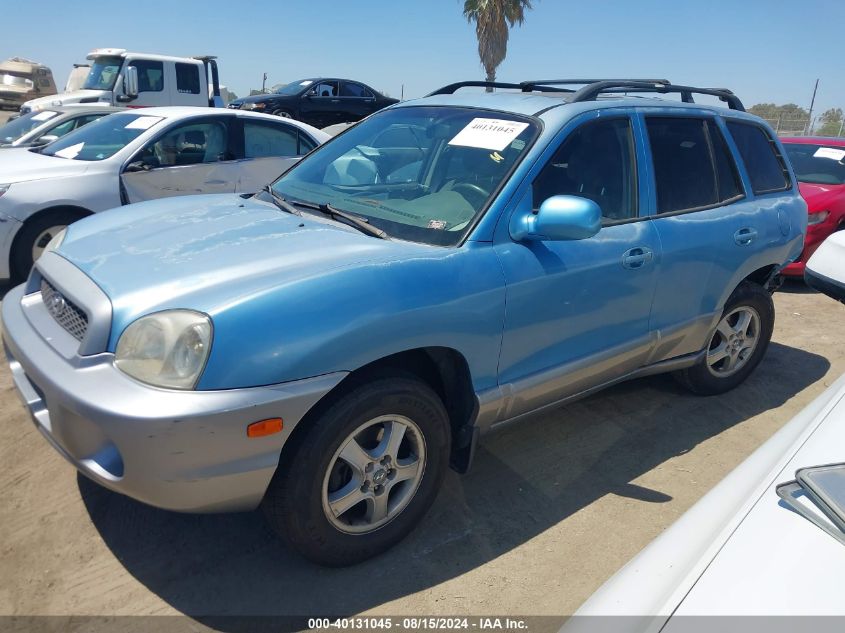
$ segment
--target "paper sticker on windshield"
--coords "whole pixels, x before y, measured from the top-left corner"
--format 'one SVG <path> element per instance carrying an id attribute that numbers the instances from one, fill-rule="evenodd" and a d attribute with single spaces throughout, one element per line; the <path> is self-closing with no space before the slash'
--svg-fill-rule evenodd
<path id="1" fill-rule="evenodd" d="M 31 117 L 33 121 L 45 121 L 50 119 L 58 115 L 58 112 L 48 111 L 43 111 Z"/>
<path id="2" fill-rule="evenodd" d="M 162 117 L 142 116 L 125 125 L 125 129 L 135 129 L 146 130 L 162 120 Z"/>
<path id="3" fill-rule="evenodd" d="M 311 80 L 303 80 L 305 81 L 301 81 L 299 85 L 303 86 L 307 86 L 313 83 L 313 81 Z"/>
<path id="4" fill-rule="evenodd" d="M 814 157 L 825 158 L 840 161 L 845 158 L 845 149 L 838 149 L 826 147 L 821 147 L 814 152 Z"/>
<path id="5" fill-rule="evenodd" d="M 64 158 L 70 159 L 74 159 L 80 152 L 83 148 L 85 144 L 84 141 L 55 152 L 54 155 Z"/>
<path id="6" fill-rule="evenodd" d="M 438 230 L 442 230 L 446 228 L 448 222 L 441 220 L 437 220 L 433 219 L 428 222 L 427 228 L 432 229 Z"/>
<path id="7" fill-rule="evenodd" d="M 505 120 L 482 118 L 475 118 L 453 138 L 449 141 L 450 145 L 464 146 L 499 151 L 504 150 L 524 130 L 528 127 L 528 123 Z"/>

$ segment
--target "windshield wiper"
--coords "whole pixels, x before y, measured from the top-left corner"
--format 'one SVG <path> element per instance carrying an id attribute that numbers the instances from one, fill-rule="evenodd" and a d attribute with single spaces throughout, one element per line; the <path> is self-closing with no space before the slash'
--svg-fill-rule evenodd
<path id="1" fill-rule="evenodd" d="M 262 189 L 262 191 L 269 194 L 277 207 L 281 210 L 294 215 L 300 216 L 303 214 L 286 200 L 274 191 L 270 185 L 265 185 Z"/>
<path id="2" fill-rule="evenodd" d="M 309 209 L 318 211 L 329 217 L 338 221 L 342 221 L 358 229 L 362 232 L 380 239 L 391 240 L 386 232 L 370 224 L 367 220 L 340 210 L 327 203 L 318 204 L 296 200 L 293 204 Z"/>

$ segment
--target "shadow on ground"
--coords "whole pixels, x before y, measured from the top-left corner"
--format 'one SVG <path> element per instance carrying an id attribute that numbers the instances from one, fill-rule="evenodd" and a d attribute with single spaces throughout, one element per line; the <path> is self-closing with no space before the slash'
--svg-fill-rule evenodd
<path id="1" fill-rule="evenodd" d="M 722 396 L 701 399 L 684 391 L 668 376 L 655 376 L 620 385 L 595 396 L 545 414 L 484 439 L 471 474 L 462 477 L 450 472 L 435 506 L 415 532 L 389 553 L 349 569 L 320 569 L 286 550 L 269 530 L 258 512 L 235 515 L 181 515 L 152 508 L 103 489 L 80 476 L 78 482 L 86 508 L 105 542 L 131 574 L 173 607 L 208 625 L 238 632 L 237 620 L 215 620 L 216 615 L 349 615 L 430 587 L 478 567 L 520 545 L 610 492 L 660 504 L 671 497 L 630 483 L 645 472 L 746 419 L 779 406 L 824 375 L 830 365 L 824 357 L 773 343 L 763 363 L 742 387 Z"/>
<path id="2" fill-rule="evenodd" d="M 782 292 L 788 294 L 819 294 L 817 291 L 805 284 L 802 278 L 785 278 L 783 283 L 778 290 L 778 292 Z"/>

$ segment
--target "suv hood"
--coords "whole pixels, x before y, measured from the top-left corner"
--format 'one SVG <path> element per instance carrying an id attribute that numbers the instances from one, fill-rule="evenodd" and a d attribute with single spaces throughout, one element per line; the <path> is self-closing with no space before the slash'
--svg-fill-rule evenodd
<path id="1" fill-rule="evenodd" d="M 27 148 L 9 147 L 0 152 L 0 180 L 4 183 L 14 183 L 78 175 L 84 173 L 88 168 L 86 161 L 75 160 L 43 155 Z"/>
<path id="2" fill-rule="evenodd" d="M 80 103 L 97 102 L 100 97 L 109 95 L 109 91 L 95 90 L 77 90 L 77 91 L 62 93 L 38 98 L 27 101 L 24 105 L 34 109 L 39 106 L 43 107 L 76 103 Z"/>
<path id="3" fill-rule="evenodd" d="M 382 262 L 449 251 L 438 247 L 374 238 L 328 220 L 305 213 L 300 217 L 280 211 L 272 204 L 244 198 L 234 194 L 219 194 L 165 199 L 139 203 L 92 216 L 73 224 L 57 253 L 77 266 L 96 282 L 112 300 L 116 325 L 155 310 L 180 307 L 198 310 L 213 314 L 249 296 L 310 278 L 317 278 L 329 270 L 361 263 Z"/>
<path id="4" fill-rule="evenodd" d="M 845 185 L 832 185 L 807 183 L 799 182 L 799 191 L 807 203 L 809 212 L 828 210 L 828 207 L 837 199 L 845 196 Z"/>

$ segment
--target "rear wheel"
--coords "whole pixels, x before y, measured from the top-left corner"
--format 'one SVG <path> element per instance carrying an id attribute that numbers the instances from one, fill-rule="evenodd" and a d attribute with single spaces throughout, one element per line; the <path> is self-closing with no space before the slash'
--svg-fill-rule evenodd
<path id="1" fill-rule="evenodd" d="M 11 255 L 11 272 L 14 280 L 20 281 L 25 280 L 34 263 L 41 255 L 51 239 L 69 224 L 80 218 L 78 215 L 66 212 L 51 212 L 34 218 L 26 222 L 16 237 Z"/>
<path id="2" fill-rule="evenodd" d="M 772 335 L 774 320 L 774 306 L 771 296 L 759 285 L 744 281 L 729 298 L 720 320 L 709 341 L 705 356 L 698 364 L 675 374 L 679 381 L 693 392 L 703 395 L 713 395 L 723 393 L 738 386 L 747 378 L 764 356 Z"/>
<path id="3" fill-rule="evenodd" d="M 311 427 L 290 454 L 284 453 L 262 504 L 271 526 L 295 549 L 311 561 L 330 566 L 341 566 L 357 563 L 385 551 L 411 532 L 434 501 L 448 466 L 450 435 L 447 413 L 437 394 L 426 384 L 414 378 L 378 378 L 353 390 L 340 398 L 314 419 L 303 421 Z"/>

